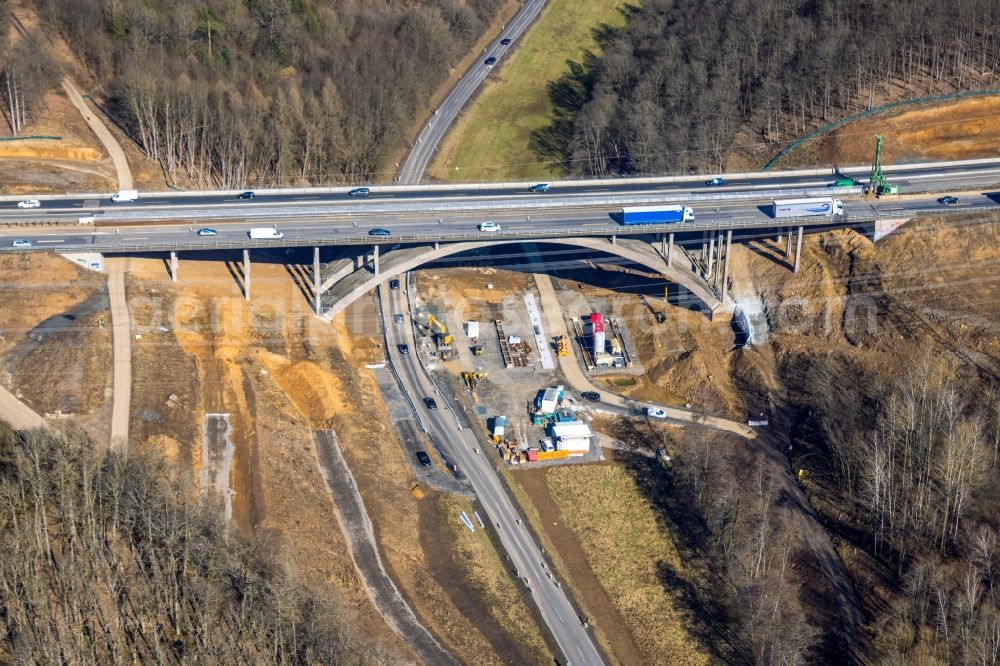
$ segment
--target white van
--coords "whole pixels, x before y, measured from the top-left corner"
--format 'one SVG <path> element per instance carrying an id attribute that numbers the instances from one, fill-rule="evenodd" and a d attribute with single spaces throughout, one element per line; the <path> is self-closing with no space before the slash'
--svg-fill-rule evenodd
<path id="1" fill-rule="evenodd" d="M 137 201 L 139 197 L 138 191 L 134 189 L 128 189 L 124 190 L 120 190 L 111 197 L 111 201 L 115 203 L 132 202 Z"/>
<path id="2" fill-rule="evenodd" d="M 285 236 L 274 227 L 252 227 L 249 232 L 249 237 L 252 239 L 281 239 Z"/>

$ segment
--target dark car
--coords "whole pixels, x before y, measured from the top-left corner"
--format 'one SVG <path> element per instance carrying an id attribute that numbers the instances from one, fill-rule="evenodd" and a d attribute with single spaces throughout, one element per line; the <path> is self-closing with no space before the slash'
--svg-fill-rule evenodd
<path id="1" fill-rule="evenodd" d="M 400 286 L 400 281 L 397 279 L 392 279 L 389 281 L 389 285 L 390 289 L 394 290 L 398 290 Z"/>
<path id="2" fill-rule="evenodd" d="M 402 314 L 395 314 L 393 317 L 394 322 L 398 323 L 402 323 L 404 320 L 404 315 Z"/>
<path id="3" fill-rule="evenodd" d="M 600 402 L 600 394 L 596 392 L 592 391 L 581 392 L 581 397 L 586 400 L 592 402 Z"/>
<path id="4" fill-rule="evenodd" d="M 421 465 L 425 467 L 429 467 L 433 464 L 428 454 L 425 451 L 421 450 L 416 452 L 416 456 Z"/>
<path id="5" fill-rule="evenodd" d="M 409 353 L 409 348 L 408 344 L 402 343 L 401 343 L 397 345 L 397 346 L 399 353 L 405 355 Z"/>
<path id="6" fill-rule="evenodd" d="M 367 197 L 370 193 L 370 189 L 366 187 L 361 187 L 350 190 L 348 193 L 349 196 L 356 197 Z"/>
<path id="7" fill-rule="evenodd" d="M 511 44 L 512 41 L 511 38 L 505 38 L 500 41 L 500 44 L 505 46 Z"/>
<path id="8" fill-rule="evenodd" d="M 937 201 L 943 205 L 950 206 L 955 205 L 959 203 L 959 199 L 956 197 L 948 195 L 950 196 L 945 196 L 938 199 Z"/>
<path id="9" fill-rule="evenodd" d="M 368 235 L 373 236 L 388 236 L 392 234 L 389 230 L 382 228 L 373 228 L 368 231 Z"/>
<path id="10" fill-rule="evenodd" d="M 202 228 L 198 230 L 197 235 L 200 236 L 217 236 L 218 234 L 217 230 L 213 228 Z"/>
<path id="11" fill-rule="evenodd" d="M 435 399 L 431 397 L 424 397 L 423 401 L 428 410 L 437 410 L 437 404 Z"/>
<path id="12" fill-rule="evenodd" d="M 484 61 L 485 66 L 489 67 L 493 67 L 496 63 L 497 62 L 497 58 L 492 56 L 487 58 Z"/>
<path id="13" fill-rule="evenodd" d="M 706 186 L 721 186 L 725 184 L 724 178 L 720 177 L 715 177 L 705 182 Z"/>
<path id="14" fill-rule="evenodd" d="M 255 198 L 255 193 L 252 191 L 246 191 L 237 195 L 237 198 L 241 200 L 251 200 Z"/>
<path id="15" fill-rule="evenodd" d="M 545 193 L 550 189 L 550 185 L 547 183 L 539 183 L 530 187 L 529 186 L 529 191 L 533 193 Z"/>

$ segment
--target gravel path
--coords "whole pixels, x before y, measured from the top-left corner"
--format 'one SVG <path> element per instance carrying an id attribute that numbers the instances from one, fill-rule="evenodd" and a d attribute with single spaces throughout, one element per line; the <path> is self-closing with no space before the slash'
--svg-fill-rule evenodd
<path id="1" fill-rule="evenodd" d="M 436 666 L 440 664 L 458 664 L 457 660 L 445 650 L 419 621 L 385 570 L 377 549 L 373 530 L 355 481 L 344 459 L 335 433 L 331 430 L 318 430 L 313 433 L 320 470 L 332 495 L 336 514 L 356 568 L 364 583 L 368 596 L 389 625 L 410 647 L 419 659 L 426 664 Z"/>

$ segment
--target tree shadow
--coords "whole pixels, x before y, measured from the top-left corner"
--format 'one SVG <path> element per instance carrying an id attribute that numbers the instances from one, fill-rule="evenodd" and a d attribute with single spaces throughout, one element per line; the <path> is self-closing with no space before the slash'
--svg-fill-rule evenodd
<path id="1" fill-rule="evenodd" d="M 547 94 L 552 105 L 552 120 L 547 126 L 533 131 L 529 138 L 529 147 L 538 158 L 566 170 L 571 165 L 572 149 L 576 118 L 591 97 L 601 58 L 591 50 L 585 50 L 580 62 L 567 59 L 568 72 L 547 84 Z M 602 49 L 611 46 L 618 29 L 606 24 L 602 24 L 592 29 L 592 35 Z"/>

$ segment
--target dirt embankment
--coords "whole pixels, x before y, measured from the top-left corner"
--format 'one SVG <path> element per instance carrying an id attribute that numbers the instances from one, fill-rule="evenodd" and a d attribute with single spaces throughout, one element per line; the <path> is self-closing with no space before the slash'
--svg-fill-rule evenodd
<path id="1" fill-rule="evenodd" d="M 24 402 L 40 413 L 71 417 L 98 440 L 105 439 L 111 357 L 110 330 L 105 279 L 102 275 L 78 267 L 56 255 L 37 253 L 17 256 L 7 254 L 0 257 L 0 373 L 5 386 L 9 388 Z"/>
<path id="2" fill-rule="evenodd" d="M 986 96 L 914 105 L 888 111 L 844 125 L 805 143 L 784 156 L 776 166 L 780 168 L 866 164 L 872 162 L 875 134 L 881 134 L 885 140 L 882 159 L 885 164 L 920 161 L 949 160 L 995 157 L 997 144 L 1000 140 L 1000 96 Z"/>

